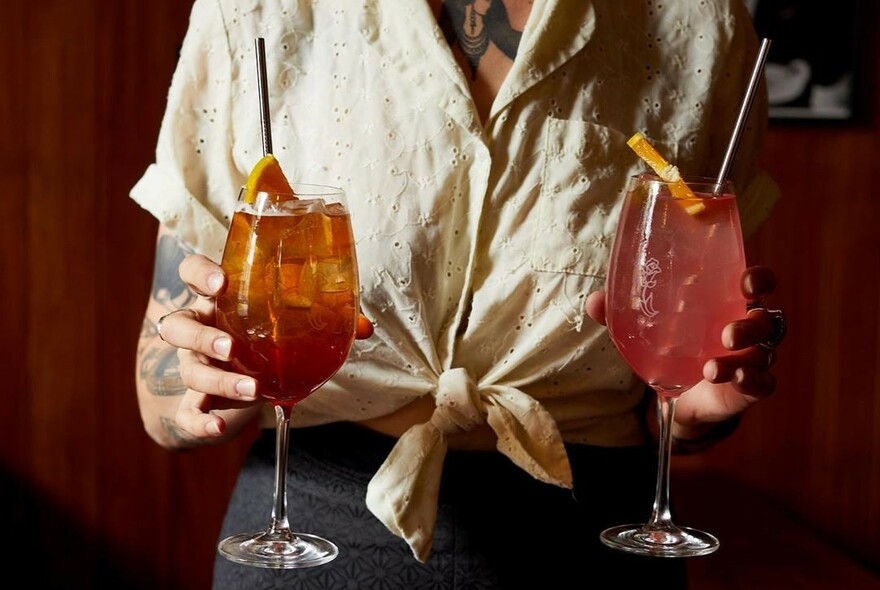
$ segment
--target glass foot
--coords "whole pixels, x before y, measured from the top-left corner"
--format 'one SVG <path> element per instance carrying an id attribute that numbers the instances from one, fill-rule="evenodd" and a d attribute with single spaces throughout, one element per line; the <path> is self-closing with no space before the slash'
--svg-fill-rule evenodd
<path id="1" fill-rule="evenodd" d="M 231 561 L 250 566 L 274 569 L 290 569 L 314 567 L 331 561 L 338 556 L 338 548 L 332 542 L 317 536 L 309 534 L 292 533 L 282 536 L 260 533 L 258 534 L 240 534 L 229 537 L 220 542 L 218 546 L 219 553 Z"/>
<path id="2" fill-rule="evenodd" d="M 601 533 L 600 538 L 605 545 L 618 550 L 641 555 L 660 557 L 690 557 L 710 554 L 717 550 L 720 545 L 718 539 L 709 533 L 686 527 L 661 528 L 644 525 L 624 525 L 607 529 Z"/>

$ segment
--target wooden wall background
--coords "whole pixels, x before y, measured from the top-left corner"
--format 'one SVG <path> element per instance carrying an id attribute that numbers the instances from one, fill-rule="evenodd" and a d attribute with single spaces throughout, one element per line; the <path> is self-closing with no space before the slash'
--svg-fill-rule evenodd
<path id="1" fill-rule="evenodd" d="M 141 430 L 133 385 L 135 347 L 150 281 L 155 222 L 126 197 L 129 189 L 151 160 L 165 95 L 192 4 L 186 1 L 6 0 L 0 30 L 0 182 L 5 212 L 0 218 L 0 334 L 4 400 L 0 409 L 0 527 L 7 541 L 3 568 L 35 577 L 41 587 L 207 589 L 220 520 L 244 449 L 242 444 L 173 455 L 156 447 Z M 880 218 L 877 171 L 880 160 L 880 110 L 876 85 L 880 44 L 863 50 L 863 117 L 847 126 L 774 125 L 768 138 L 766 166 L 783 188 L 784 199 L 748 250 L 751 261 L 773 266 L 781 282 L 775 301 L 786 308 L 792 328 L 778 358 L 778 394 L 751 413 L 733 439 L 701 457 L 682 460 L 680 466 L 718 474 L 759 493 L 868 566 L 880 570 Z M 865 28 L 876 34 L 877 11 L 863 1 Z M 745 526 L 754 526 L 746 506 L 725 506 Z M 689 478 L 680 485 L 699 485 L 699 478 Z"/>

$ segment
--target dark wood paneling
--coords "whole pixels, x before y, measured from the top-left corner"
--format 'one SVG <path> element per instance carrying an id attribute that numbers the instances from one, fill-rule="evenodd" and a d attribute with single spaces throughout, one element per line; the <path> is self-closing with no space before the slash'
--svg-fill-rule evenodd
<path id="1" fill-rule="evenodd" d="M 27 472 L 28 460 L 23 456 L 28 442 L 26 429 L 20 427 L 27 422 L 28 407 L 23 401 L 29 394 L 27 373 L 22 366 L 24 361 L 29 299 L 23 284 L 27 275 L 27 228 L 28 208 L 22 197 L 26 194 L 27 175 L 25 171 L 27 159 L 24 143 L 25 127 L 21 114 L 25 109 L 26 99 L 24 91 L 26 75 L 20 55 L 25 43 L 25 15 L 22 2 L 15 2 L 4 11 L 4 19 L 0 25 L 0 75 L 5 82 L 5 89 L 0 95 L 0 159 L 0 189 L 3 193 L 1 201 L 8 213 L 0 216 L 0 296 L 3 304 L 0 308 L 0 365 L 7 381 L 5 408 L 0 413 L 0 430 L 5 444 L 0 445 L 4 471 L 16 474 Z"/>
<path id="2" fill-rule="evenodd" d="M 178 0 L 142 2 L 54 1 L 35 3 L 16 0 L 4 4 L 0 53 L 5 91 L 0 94 L 0 171 L 7 215 L 0 217 L 0 274 L 3 278 L 2 353 L 7 404 L 0 414 L 0 470 L 3 504 L 0 515 L 4 530 L 38 547 L 10 561 L 30 575 L 39 566 L 45 587 L 208 589 L 215 542 L 225 505 L 244 451 L 244 444 L 180 454 L 167 453 L 148 439 L 140 425 L 133 380 L 135 348 L 150 285 L 156 222 L 128 198 L 127 192 L 152 159 L 163 104 L 192 3 Z"/>
<path id="3" fill-rule="evenodd" d="M 880 161 L 880 40 L 877 35 L 878 10 L 874 3 L 861 3 L 864 48 L 860 53 L 859 101 L 861 109 L 855 121 L 842 125 L 772 124 L 764 156 L 765 167 L 782 188 L 783 200 L 747 250 L 750 262 L 774 267 L 780 280 L 775 302 L 785 307 L 790 323 L 789 335 L 778 352 L 778 393 L 749 412 L 735 437 L 700 457 L 678 460 L 683 469 L 696 465 L 718 471 L 762 493 L 782 511 L 788 513 L 876 571 L 880 571 L 880 340 L 880 202 L 876 170 Z M 741 526 L 761 526 L 742 505 L 722 508 L 740 511 Z M 727 519 L 719 513 L 719 524 Z"/>

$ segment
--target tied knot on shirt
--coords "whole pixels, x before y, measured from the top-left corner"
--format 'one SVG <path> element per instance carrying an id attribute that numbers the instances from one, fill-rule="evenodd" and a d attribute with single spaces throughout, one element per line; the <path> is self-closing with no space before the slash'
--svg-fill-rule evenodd
<path id="1" fill-rule="evenodd" d="M 571 470 L 561 435 L 554 419 L 539 402 L 518 388 L 506 385 L 477 382 L 464 368 L 451 368 L 439 373 L 434 390 L 435 410 L 428 422 L 412 425 L 400 438 L 368 485 L 366 500 L 367 507 L 392 533 L 406 540 L 418 561 L 426 561 L 431 551 L 438 506 L 440 482 L 448 446 L 448 435 L 470 430 L 486 421 L 498 437 L 497 450 L 507 456 L 513 463 L 541 481 L 566 488 L 572 488 Z"/>
<path id="2" fill-rule="evenodd" d="M 462 368 L 454 368 L 442 372 L 439 377 L 435 397 L 435 410 L 429 422 L 446 435 L 470 430 L 484 422 L 484 414 L 477 385 L 467 371 Z"/>

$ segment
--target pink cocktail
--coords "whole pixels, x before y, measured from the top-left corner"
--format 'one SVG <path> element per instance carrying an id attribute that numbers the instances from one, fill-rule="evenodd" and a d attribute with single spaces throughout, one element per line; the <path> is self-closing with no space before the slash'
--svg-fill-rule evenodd
<path id="1" fill-rule="evenodd" d="M 687 181 L 688 199 L 673 195 L 670 184 L 649 173 L 633 178 L 625 200 L 613 246 L 606 288 L 606 321 L 613 342 L 633 371 L 657 393 L 660 428 L 660 449 L 656 490 L 652 513 L 647 523 L 616 526 L 602 532 L 600 538 L 606 545 L 627 552 L 658 557 L 684 557 L 708 554 L 719 548 L 719 540 L 709 533 L 673 524 L 669 503 L 669 464 L 675 404 L 679 396 L 702 380 L 702 368 L 708 359 L 729 354 L 720 342 L 724 325 L 742 318 L 747 307 L 739 285 L 745 266 L 740 224 L 733 188 L 728 182 L 723 187 L 711 181 Z"/>
<path id="2" fill-rule="evenodd" d="M 625 202 L 611 260 L 607 286 L 607 326 L 621 355 L 640 378 L 664 395 L 679 395 L 702 380 L 702 367 L 708 359 L 726 354 L 719 338 L 724 325 L 742 317 L 746 303 L 739 286 L 745 263 L 736 198 L 730 191 L 714 196 L 709 185 L 691 185 L 702 206 L 688 208 L 688 202 L 673 197 L 659 181 L 652 184 L 637 183 Z"/>

